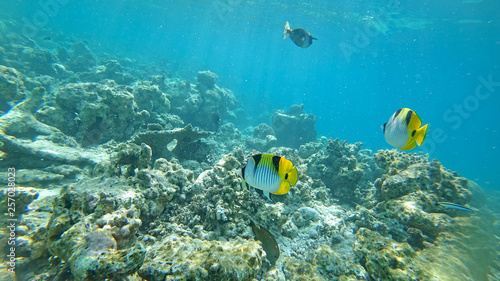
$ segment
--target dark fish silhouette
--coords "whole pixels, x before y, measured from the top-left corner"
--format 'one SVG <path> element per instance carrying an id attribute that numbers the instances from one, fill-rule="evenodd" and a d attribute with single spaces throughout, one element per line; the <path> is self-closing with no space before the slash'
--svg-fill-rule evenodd
<path id="1" fill-rule="evenodd" d="M 298 46 L 304 48 L 306 48 L 310 46 L 313 42 L 313 40 L 318 40 L 312 36 L 311 36 L 309 32 L 303 29 L 297 28 L 299 29 L 290 29 L 290 27 L 288 21 L 287 21 L 284 28 L 283 35 L 283 39 L 285 39 L 288 37 Z"/>
<path id="2" fill-rule="evenodd" d="M 275 265 L 280 255 L 280 250 L 278 244 L 272 234 L 268 230 L 257 225 L 251 220 L 250 225 L 252 228 L 254 234 L 259 241 L 261 241 L 263 249 L 266 253 L 266 256 L 272 265 Z"/>

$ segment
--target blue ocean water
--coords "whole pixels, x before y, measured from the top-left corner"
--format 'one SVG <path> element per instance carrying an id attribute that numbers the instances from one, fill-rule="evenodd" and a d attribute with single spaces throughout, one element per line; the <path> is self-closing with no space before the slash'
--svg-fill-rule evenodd
<path id="1" fill-rule="evenodd" d="M 153 64 L 177 69 L 180 76 L 194 80 L 198 70 L 211 70 L 219 75 L 218 84 L 233 91 L 249 117 L 237 125 L 241 128 L 269 121 L 270 115 L 279 109 L 287 110 L 292 104 L 304 104 L 306 112 L 316 115 L 318 135 L 364 143 L 366 148 L 374 150 L 391 148 L 384 139 L 380 126 L 400 107 L 411 107 L 430 127 L 424 146 L 413 151 L 423 151 L 440 160 L 444 166 L 478 182 L 484 189 L 500 189 L 500 147 L 500 136 L 498 124 L 500 117 L 500 5 L 495 0 L 440 1 L 436 3 L 425 1 L 401 2 L 397 1 L 294 1 L 282 2 L 230 0 L 198 1 L 98 1 L 47 0 L 43 1 L 5 1 L 3 12 L 25 17 L 25 33 L 36 35 L 50 30 L 54 41 L 60 34 L 71 35 L 76 42 L 84 38 L 92 51 L 114 53 L 146 60 Z M 282 40 L 283 25 L 288 20 L 292 28 L 303 28 L 319 39 L 306 49 L 298 48 L 288 39 Z"/>

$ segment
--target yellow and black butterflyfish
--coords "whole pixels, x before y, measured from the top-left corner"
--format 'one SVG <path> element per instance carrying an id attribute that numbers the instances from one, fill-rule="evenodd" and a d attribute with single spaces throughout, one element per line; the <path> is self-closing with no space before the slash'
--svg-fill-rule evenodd
<path id="1" fill-rule="evenodd" d="M 240 175 L 245 183 L 255 188 L 262 190 L 265 196 L 269 198 L 269 193 L 280 195 L 288 193 L 291 187 L 297 183 L 298 179 L 298 173 L 292 162 L 282 157 L 270 154 L 257 154 L 248 159 L 246 166 L 239 171 Z"/>
<path id="2" fill-rule="evenodd" d="M 422 122 L 418 115 L 412 110 L 408 108 L 404 108 L 397 110 L 383 126 L 383 130 L 386 142 L 401 150 L 412 150 L 418 145 L 422 145 L 425 139 L 428 127 L 428 124 L 422 126 Z"/>

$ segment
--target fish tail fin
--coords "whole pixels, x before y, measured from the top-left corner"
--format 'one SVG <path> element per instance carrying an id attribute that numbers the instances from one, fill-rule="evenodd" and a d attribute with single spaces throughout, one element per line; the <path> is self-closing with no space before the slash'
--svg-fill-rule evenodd
<path id="1" fill-rule="evenodd" d="M 289 36 L 288 32 L 290 29 L 289 23 L 287 20 L 284 27 L 283 35 L 283 39 L 285 39 Z"/>
<path id="2" fill-rule="evenodd" d="M 426 137 L 427 130 L 428 128 L 428 124 L 427 124 L 416 130 L 415 135 L 415 140 L 420 147 L 423 143 Z"/>

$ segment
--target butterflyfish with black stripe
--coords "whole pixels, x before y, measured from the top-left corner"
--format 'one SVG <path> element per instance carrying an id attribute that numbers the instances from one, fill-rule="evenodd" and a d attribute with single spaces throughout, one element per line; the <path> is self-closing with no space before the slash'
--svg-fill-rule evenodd
<path id="1" fill-rule="evenodd" d="M 270 200 L 269 193 L 280 195 L 286 194 L 298 181 L 298 173 L 292 162 L 280 156 L 269 154 L 257 154 L 248 159 L 245 167 L 238 171 L 243 180 L 243 183 L 263 191 L 264 195 Z"/>
<path id="2" fill-rule="evenodd" d="M 422 126 L 422 122 L 418 115 L 412 110 L 408 108 L 403 108 L 398 110 L 397 110 L 383 126 L 383 132 L 387 143 L 401 150 L 413 150 L 417 145 L 421 146 L 425 139 L 428 127 L 428 124 Z"/>

